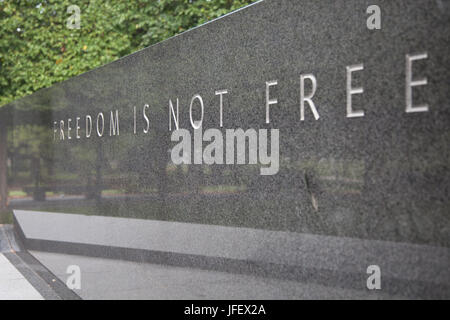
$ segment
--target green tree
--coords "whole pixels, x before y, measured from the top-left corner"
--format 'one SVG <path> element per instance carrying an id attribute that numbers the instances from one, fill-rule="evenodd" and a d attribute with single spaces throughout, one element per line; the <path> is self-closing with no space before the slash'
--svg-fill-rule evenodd
<path id="1" fill-rule="evenodd" d="M 115 60 L 123 56 L 156 43 L 255 1 L 256 0 L 142 0 L 138 1 L 120 0 L 104 1 L 96 0 L 88 1 L 58 0 L 0 0 L 0 106 L 51 85 Z M 67 21 L 71 14 L 67 12 L 68 7 L 74 4 L 79 5 L 81 16 L 81 29 L 71 29 L 67 27 Z"/>

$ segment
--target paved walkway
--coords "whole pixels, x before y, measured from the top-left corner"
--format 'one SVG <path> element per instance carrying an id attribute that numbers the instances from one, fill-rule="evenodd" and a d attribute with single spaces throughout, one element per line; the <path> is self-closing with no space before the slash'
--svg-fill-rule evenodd
<path id="1" fill-rule="evenodd" d="M 68 289 L 65 283 L 61 281 L 46 268 L 37 260 L 26 251 L 22 247 L 15 237 L 13 226 L 0 224 L 0 300 L 28 300 L 32 299 L 47 300 L 78 300 L 81 298 L 72 291 Z"/>
<path id="2" fill-rule="evenodd" d="M 0 300 L 42 300 L 43 298 L 41 295 L 25 278 L 4 255 L 0 252 Z"/>

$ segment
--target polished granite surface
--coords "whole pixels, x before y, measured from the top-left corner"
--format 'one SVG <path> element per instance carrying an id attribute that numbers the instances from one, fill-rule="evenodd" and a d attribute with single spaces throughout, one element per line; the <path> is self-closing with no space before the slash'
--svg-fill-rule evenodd
<path id="1" fill-rule="evenodd" d="M 450 243 L 450 121 L 448 80 L 450 75 L 450 59 L 448 43 L 450 20 L 449 4 L 444 1 L 311 1 L 266 0 L 99 68 L 16 101 L 1 112 L 9 112 L 11 121 L 9 150 L 11 165 L 9 183 L 29 196 L 10 201 L 13 209 L 19 209 L 158 220 L 382 241 L 428 246 L 448 252 Z M 258 132 L 279 130 L 279 167 L 274 175 L 261 175 L 264 165 L 260 153 L 255 164 L 249 164 L 250 150 L 245 152 L 246 164 L 206 164 L 202 149 L 194 149 L 191 160 L 200 164 L 174 164 L 170 154 L 177 143 L 170 141 L 177 124 L 195 136 L 192 119 L 202 118 L 199 96 L 204 106 L 201 134 L 217 128 L 225 140 L 226 131 L 241 128 Z M 366 9 L 370 4 L 379 4 L 383 15 L 382 30 L 368 30 Z M 318 83 L 312 101 L 304 103 L 304 120 L 301 120 L 301 82 L 305 84 L 303 96 L 313 91 L 311 73 Z M 413 82 L 427 77 L 427 85 L 411 86 Z M 364 87 L 363 94 L 351 89 Z M 210 144 L 203 136 L 203 148 Z M 385 261 L 381 253 L 378 263 Z"/>

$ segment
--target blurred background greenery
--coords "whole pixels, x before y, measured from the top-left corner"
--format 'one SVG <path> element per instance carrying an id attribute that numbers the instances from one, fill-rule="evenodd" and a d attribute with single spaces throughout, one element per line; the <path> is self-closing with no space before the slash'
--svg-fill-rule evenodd
<path id="1" fill-rule="evenodd" d="M 141 0 L 137 1 L 121 0 L 102 1 L 98 0 L 85 1 L 61 0 L 0 0 L 0 106 L 41 89 L 110 62 L 175 35 L 251 3 L 257 0 Z M 79 5 L 81 16 L 81 29 L 69 29 L 66 25 L 71 14 L 66 11 L 70 5 Z"/>

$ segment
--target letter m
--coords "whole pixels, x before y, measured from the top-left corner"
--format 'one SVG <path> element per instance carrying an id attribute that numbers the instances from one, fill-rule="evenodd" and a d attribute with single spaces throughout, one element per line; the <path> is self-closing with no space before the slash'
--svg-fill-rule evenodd
<path id="1" fill-rule="evenodd" d="M 110 136 L 115 135 L 117 130 L 117 135 L 119 135 L 119 119 L 118 110 L 116 110 L 115 114 L 116 114 L 115 118 L 114 115 L 113 111 L 111 111 L 110 116 Z"/>

